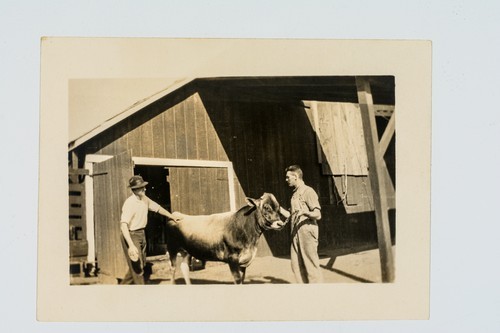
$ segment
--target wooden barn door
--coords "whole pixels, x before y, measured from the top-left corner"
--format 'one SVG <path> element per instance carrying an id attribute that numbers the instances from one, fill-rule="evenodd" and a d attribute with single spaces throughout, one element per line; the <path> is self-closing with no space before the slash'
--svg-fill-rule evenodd
<path id="1" fill-rule="evenodd" d="M 127 186 L 128 179 L 133 175 L 133 165 L 130 152 L 125 152 L 103 162 L 97 163 L 93 165 L 94 195 L 94 213 L 96 258 L 100 270 L 99 273 L 112 278 L 122 278 L 126 272 L 127 268 L 127 264 L 123 252 L 120 237 L 121 236 L 120 225 L 121 208 L 126 198 L 130 195 L 130 191 Z"/>
<path id="2" fill-rule="evenodd" d="M 331 175 L 335 185 L 346 210 L 347 214 L 374 211 L 372 192 L 368 169 L 368 160 L 363 129 L 362 114 L 359 104 L 352 103 L 324 102 L 309 101 L 305 103 L 309 106 L 308 115 L 317 135 L 318 155 L 319 162 L 322 166 L 323 175 Z M 389 208 L 395 209 L 395 190 L 384 160 L 381 161 L 381 171 L 386 191 Z"/>
<path id="3" fill-rule="evenodd" d="M 229 187 L 228 182 L 228 173 L 226 168 L 204 167 L 169 167 L 169 179 L 171 194 L 171 200 L 172 210 L 191 215 L 203 215 L 230 211 Z"/>

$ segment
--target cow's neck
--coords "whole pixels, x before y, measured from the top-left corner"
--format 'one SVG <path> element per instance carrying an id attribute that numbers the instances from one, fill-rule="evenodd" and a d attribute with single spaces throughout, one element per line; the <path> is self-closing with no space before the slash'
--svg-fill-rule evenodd
<path id="1" fill-rule="evenodd" d="M 253 206 L 254 207 L 246 207 L 241 209 L 237 214 L 245 220 L 244 227 L 246 231 L 245 233 L 249 240 L 252 239 L 252 241 L 257 242 L 264 230 L 263 224 L 265 223 L 264 218 L 257 207 Z"/>
<path id="2" fill-rule="evenodd" d="M 265 220 L 261 213 L 259 209 L 256 209 L 254 215 L 255 222 L 254 224 L 255 230 L 257 234 L 258 238 L 262 234 L 264 230 L 264 226 Z"/>

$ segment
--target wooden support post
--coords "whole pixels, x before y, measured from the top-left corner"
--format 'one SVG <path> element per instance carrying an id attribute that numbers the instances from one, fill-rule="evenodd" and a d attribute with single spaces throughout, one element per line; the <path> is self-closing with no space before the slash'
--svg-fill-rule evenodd
<path id="1" fill-rule="evenodd" d="M 373 200 L 375 211 L 379 249 L 381 262 L 382 282 L 393 282 L 395 273 L 389 222 L 387 200 L 382 166 L 383 158 L 380 153 L 377 128 L 376 126 L 375 115 L 372 96 L 369 81 L 363 77 L 356 77 L 356 81 L 357 91 L 360 108 L 369 167 L 369 175 L 373 196 Z"/>
<path id="2" fill-rule="evenodd" d="M 70 156 L 71 160 L 71 164 L 69 167 L 69 179 L 73 184 L 77 184 L 79 179 L 77 174 L 70 171 L 73 169 L 78 169 L 78 157 L 75 152 L 76 151 L 71 151 Z"/>
<path id="3" fill-rule="evenodd" d="M 386 152 L 390 142 L 394 134 L 395 130 L 395 114 L 393 113 L 385 130 L 380 141 L 379 147 L 380 149 L 380 157 L 384 156 Z"/>
<path id="4" fill-rule="evenodd" d="M 386 187 L 386 191 L 389 191 L 389 193 L 385 192 L 388 197 L 395 197 L 394 185 L 393 185 L 384 159 L 383 158 L 386 152 L 390 142 L 395 132 L 395 113 L 393 113 L 381 138 L 379 144 L 379 153 L 381 163 L 382 171 L 385 175 Z"/>

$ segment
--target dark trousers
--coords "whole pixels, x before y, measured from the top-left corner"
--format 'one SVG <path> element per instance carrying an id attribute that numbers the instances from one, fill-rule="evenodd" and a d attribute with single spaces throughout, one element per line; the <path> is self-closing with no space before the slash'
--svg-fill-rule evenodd
<path id="1" fill-rule="evenodd" d="M 129 267 L 128 271 L 123 279 L 120 284 L 144 284 L 144 269 L 146 257 L 146 238 L 144 229 L 134 231 L 129 231 L 132 240 L 134 244 L 139 251 L 139 260 L 135 262 L 131 260 L 128 254 L 128 246 L 123 236 L 121 238 L 122 245 L 127 262 Z"/>

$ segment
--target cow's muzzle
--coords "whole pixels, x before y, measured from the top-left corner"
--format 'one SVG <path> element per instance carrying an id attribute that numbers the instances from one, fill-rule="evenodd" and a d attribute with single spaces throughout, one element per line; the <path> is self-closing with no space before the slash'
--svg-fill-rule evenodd
<path id="1" fill-rule="evenodd" d="M 265 221 L 267 222 L 266 225 L 267 229 L 274 230 L 280 230 L 284 227 L 286 223 L 280 220 L 275 220 L 277 221 Z"/>

